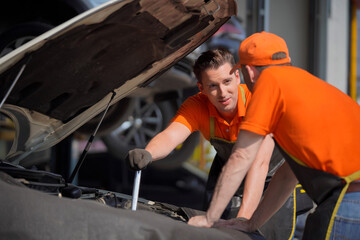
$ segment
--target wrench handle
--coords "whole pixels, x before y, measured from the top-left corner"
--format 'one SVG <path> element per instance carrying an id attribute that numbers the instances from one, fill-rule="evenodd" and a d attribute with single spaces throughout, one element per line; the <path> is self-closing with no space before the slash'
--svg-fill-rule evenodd
<path id="1" fill-rule="evenodd" d="M 134 181 L 133 191 L 132 206 L 132 211 L 136 211 L 138 199 L 139 193 L 140 184 L 141 174 L 141 170 L 137 170 L 139 171 L 136 171 Z"/>

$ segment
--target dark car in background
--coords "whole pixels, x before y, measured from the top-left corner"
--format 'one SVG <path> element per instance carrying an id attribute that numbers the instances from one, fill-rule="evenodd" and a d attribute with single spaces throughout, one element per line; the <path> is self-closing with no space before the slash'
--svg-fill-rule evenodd
<path id="1" fill-rule="evenodd" d="M 210 48 L 218 48 L 220 47 L 228 49 L 233 55 L 234 56 L 236 63 L 239 59 L 239 57 L 238 50 L 241 43 L 246 37 L 246 33 L 245 29 L 242 24 L 242 20 L 238 17 L 236 16 L 232 16 L 225 24 L 221 26 L 219 30 L 207 41 L 207 47 Z"/>

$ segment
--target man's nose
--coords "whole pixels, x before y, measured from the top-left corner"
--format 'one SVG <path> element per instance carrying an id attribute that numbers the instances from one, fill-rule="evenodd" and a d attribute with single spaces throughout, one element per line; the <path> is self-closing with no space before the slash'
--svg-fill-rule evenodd
<path id="1" fill-rule="evenodd" d="M 219 95 L 222 97 L 226 95 L 226 87 L 223 85 L 219 85 Z"/>

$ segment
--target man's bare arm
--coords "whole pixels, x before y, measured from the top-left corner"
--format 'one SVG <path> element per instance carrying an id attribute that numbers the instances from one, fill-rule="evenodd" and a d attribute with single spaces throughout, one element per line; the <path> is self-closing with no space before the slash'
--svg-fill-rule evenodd
<path id="1" fill-rule="evenodd" d="M 276 213 L 285 202 L 293 191 L 298 181 L 286 161 L 277 171 L 273 177 L 264 195 L 263 199 L 254 213 L 251 219 L 247 221 L 240 221 L 237 219 L 233 219 L 225 221 L 218 222 L 214 224 L 214 227 L 226 227 L 249 232 L 252 232 L 261 227 L 265 222 L 269 220 L 272 215 Z"/>
<path id="2" fill-rule="evenodd" d="M 241 217 L 249 220 L 256 209 L 261 199 L 265 183 L 265 180 L 268 172 L 270 159 L 274 148 L 275 144 L 271 136 L 267 135 L 264 139 L 261 145 L 257 154 L 254 162 L 251 166 L 246 176 L 244 188 L 243 198 L 237 217 Z"/>
<path id="3" fill-rule="evenodd" d="M 285 162 L 277 171 L 274 175 L 265 193 L 264 198 L 255 212 L 250 222 L 253 229 L 250 230 L 255 230 L 264 224 L 271 216 L 277 212 L 286 201 L 290 195 L 293 191 L 298 181 L 291 169 L 289 165 Z"/>
<path id="4" fill-rule="evenodd" d="M 184 125 L 180 123 L 176 122 L 172 122 L 167 128 L 155 136 L 148 144 L 145 149 L 151 154 L 153 160 L 157 160 L 161 159 L 165 157 L 180 144 L 184 142 L 191 133 L 189 129 Z"/>
<path id="5" fill-rule="evenodd" d="M 235 192 L 240 185 L 243 179 L 253 162 L 262 143 L 264 136 L 247 131 L 241 130 L 239 134 L 238 139 L 234 147 L 231 155 L 228 161 L 224 167 L 217 182 L 210 206 L 207 212 L 206 216 L 197 216 L 190 219 L 188 224 L 199 226 L 210 227 L 214 222 L 218 220 Z"/>

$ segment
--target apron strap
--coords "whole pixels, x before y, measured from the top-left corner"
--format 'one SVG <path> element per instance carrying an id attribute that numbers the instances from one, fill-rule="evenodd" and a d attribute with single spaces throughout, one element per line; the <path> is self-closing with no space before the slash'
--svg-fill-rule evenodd
<path id="1" fill-rule="evenodd" d="M 318 184 L 327 184 L 323 181 L 319 181 L 322 179 L 319 177 L 322 173 L 325 178 L 329 178 L 333 176 L 334 181 L 328 181 L 328 188 L 313 188 L 308 190 L 311 191 L 311 195 L 316 198 L 312 199 L 317 201 L 321 204 L 325 199 L 325 197 L 334 203 L 328 202 L 324 205 L 330 210 L 329 214 L 327 218 L 328 219 L 326 232 L 323 233 L 322 238 L 329 240 L 330 238 L 334 223 L 334 220 L 340 205 L 347 190 L 351 182 L 360 178 L 360 170 L 348 176 L 344 177 L 340 177 L 324 172 L 320 170 L 313 169 L 309 167 L 303 162 L 290 154 L 279 146 L 279 147 L 286 156 L 284 156 L 287 160 L 292 169 L 297 177 L 305 181 L 303 185 L 305 184 L 309 186 L 307 182 L 311 177 L 315 177 Z M 318 195 L 320 190 L 325 190 L 324 194 Z M 305 175 L 301 176 L 300 172 L 304 172 L 305 170 Z M 318 190 L 316 194 L 314 194 L 314 190 Z M 298 167 L 295 167 L 297 163 Z M 330 192 L 326 192 L 327 189 Z M 306 174 L 306 172 L 311 174 Z M 329 193 L 331 195 L 329 198 Z"/>
<path id="2" fill-rule="evenodd" d="M 360 170 L 348 176 L 343 178 L 346 182 L 350 182 L 349 183 L 354 181 L 360 178 Z"/>
<path id="3" fill-rule="evenodd" d="M 341 192 L 334 208 L 331 218 L 330 223 L 328 227 L 326 236 L 326 240 L 329 240 L 331 235 L 331 233 L 333 226 L 335 217 L 339 207 L 346 192 L 351 182 L 360 178 L 360 171 L 358 171 L 346 177 L 342 177 L 346 183 L 346 184 L 341 191 Z"/>
<path id="4" fill-rule="evenodd" d="M 215 128 L 214 117 L 210 117 L 209 120 L 209 127 L 210 135 L 210 139 L 215 137 Z"/>
<path id="5" fill-rule="evenodd" d="M 241 93 L 243 104 L 244 102 L 244 106 L 246 106 L 246 99 L 245 92 L 244 88 L 240 85 L 239 85 Z"/>

